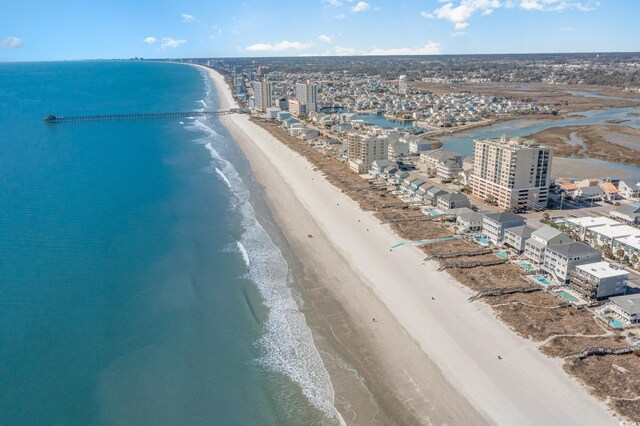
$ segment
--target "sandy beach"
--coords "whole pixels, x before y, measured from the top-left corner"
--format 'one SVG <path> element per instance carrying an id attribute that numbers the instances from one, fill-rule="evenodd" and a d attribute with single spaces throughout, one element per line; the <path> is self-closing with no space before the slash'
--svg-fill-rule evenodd
<path id="1" fill-rule="evenodd" d="M 574 424 L 605 425 L 618 423 L 605 406 L 562 370 L 560 362 L 540 354 L 535 344 L 518 336 L 496 318 L 486 304 L 468 302 L 471 292 L 444 272 L 437 271 L 436 263 L 423 261 L 424 253 L 408 245 L 390 252 L 390 247 L 401 241 L 397 235 L 323 178 L 311 164 L 250 121 L 247 115 L 231 115 L 220 118 L 248 159 L 256 179 L 263 185 L 270 208 L 305 271 L 301 284 L 310 303 L 330 330 L 334 339 L 364 377 L 379 403 L 390 417 L 403 424 L 506 424 L 539 425 Z M 214 81 L 223 110 L 233 105 L 233 98 L 222 76 L 204 67 Z"/>

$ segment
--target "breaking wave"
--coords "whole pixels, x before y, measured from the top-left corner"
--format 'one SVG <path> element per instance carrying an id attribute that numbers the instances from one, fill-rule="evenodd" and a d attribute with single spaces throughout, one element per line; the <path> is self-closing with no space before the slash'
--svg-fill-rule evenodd
<path id="1" fill-rule="evenodd" d="M 237 199 L 234 208 L 240 214 L 243 232 L 237 247 L 248 268 L 248 276 L 255 284 L 268 310 L 267 320 L 264 325 L 264 333 L 258 343 L 261 349 L 262 355 L 258 362 L 266 369 L 284 374 L 297 384 L 307 399 L 336 423 L 345 424 L 335 407 L 335 393 L 328 373 L 325 368 L 304 316 L 299 310 L 292 293 L 287 284 L 289 270 L 288 265 L 281 252 L 257 219 L 255 211 L 249 201 L 250 193 L 234 166 L 220 155 L 213 146 L 217 133 L 200 121 L 193 121 L 196 127 L 207 132 L 208 136 L 199 141 L 210 154 L 214 170 L 227 185 Z"/>

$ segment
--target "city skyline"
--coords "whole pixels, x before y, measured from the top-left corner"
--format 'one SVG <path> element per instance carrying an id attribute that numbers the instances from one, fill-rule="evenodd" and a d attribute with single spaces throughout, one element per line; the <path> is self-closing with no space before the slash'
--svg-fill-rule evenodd
<path id="1" fill-rule="evenodd" d="M 118 1 L 107 4 L 83 3 L 74 0 L 59 3 L 57 8 L 45 7 L 38 1 L 5 4 L 0 19 L 0 61 L 63 60 L 100 58 L 231 57 L 480 54 L 503 53 L 617 52 L 637 50 L 632 41 L 638 38 L 634 20 L 640 10 L 640 4 L 630 1 L 594 0 L 445 0 L 393 2 L 382 0 L 316 0 L 304 3 L 247 1 L 233 5 L 196 1 L 178 4 L 160 1 L 151 12 L 146 5 Z"/>

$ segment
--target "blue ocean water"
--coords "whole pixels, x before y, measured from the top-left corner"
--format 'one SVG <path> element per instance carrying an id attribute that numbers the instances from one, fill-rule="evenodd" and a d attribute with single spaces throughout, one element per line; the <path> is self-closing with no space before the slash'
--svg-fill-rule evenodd
<path id="1" fill-rule="evenodd" d="M 0 64 L 0 367 L 0 424 L 313 424 L 338 422 L 333 405 L 333 390 L 308 328 L 287 286 L 289 267 L 275 244 L 257 220 L 250 198 L 251 186 L 245 161 L 217 120 L 166 120 L 48 125 L 41 120 L 47 114 L 66 115 L 216 109 L 217 99 L 199 69 L 165 62 L 84 62 Z"/>

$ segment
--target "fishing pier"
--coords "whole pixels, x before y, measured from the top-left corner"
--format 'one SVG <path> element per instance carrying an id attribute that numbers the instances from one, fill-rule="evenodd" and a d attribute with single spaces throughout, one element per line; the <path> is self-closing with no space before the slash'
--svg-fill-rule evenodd
<path id="1" fill-rule="evenodd" d="M 122 114 L 84 115 L 82 116 L 61 116 L 49 115 L 44 118 L 44 122 L 48 124 L 76 123 L 101 121 L 125 121 L 136 120 L 159 119 L 171 119 L 201 117 L 216 116 L 235 114 L 247 114 L 248 110 L 237 108 L 233 108 L 228 110 L 214 111 L 200 111 L 178 112 L 168 112 L 146 113 Z"/>

